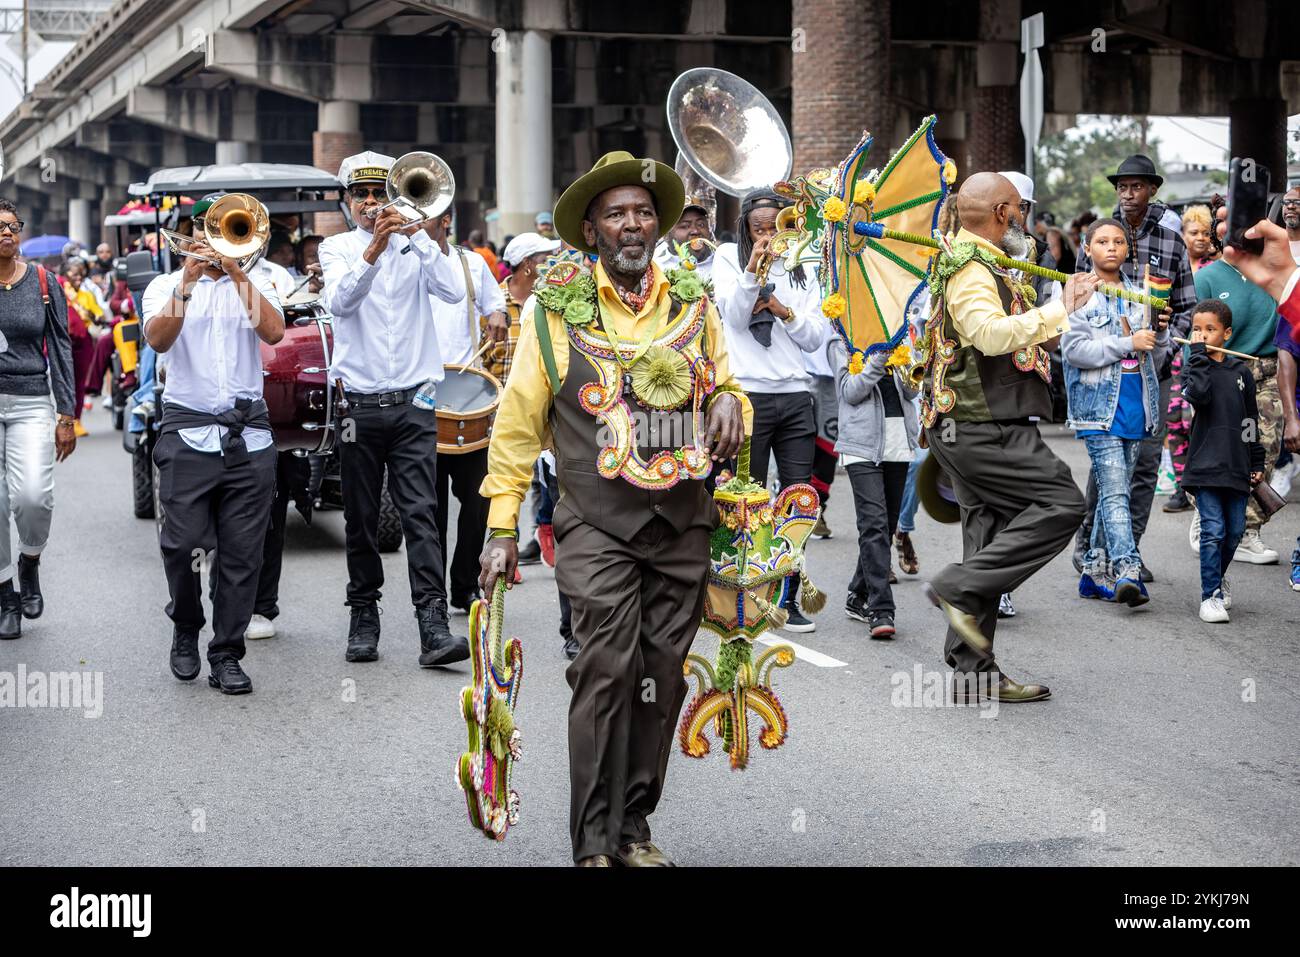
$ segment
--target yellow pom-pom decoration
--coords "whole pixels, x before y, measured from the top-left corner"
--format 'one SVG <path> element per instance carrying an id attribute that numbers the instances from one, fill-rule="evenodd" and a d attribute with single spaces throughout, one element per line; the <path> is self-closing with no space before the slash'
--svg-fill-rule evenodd
<path id="1" fill-rule="evenodd" d="M 681 264 L 683 268 L 689 271 L 695 270 L 696 266 L 694 262 L 690 260 L 683 260 Z"/>
<path id="2" fill-rule="evenodd" d="M 943 169 L 943 177 L 945 182 L 950 186 L 954 183 L 957 176 L 957 168 L 955 163 L 951 159 L 947 159 L 944 164 Z"/>
<path id="3" fill-rule="evenodd" d="M 843 221 L 847 211 L 845 203 L 837 197 L 830 197 L 824 202 L 822 210 L 823 217 L 826 221 L 835 222 Z"/>
<path id="4" fill-rule="evenodd" d="M 863 357 L 863 353 L 859 352 L 854 352 L 848 363 L 848 370 L 850 374 L 855 375 L 862 373 L 864 364 Z"/>
<path id="5" fill-rule="evenodd" d="M 840 318 L 844 313 L 846 306 L 846 301 L 843 295 L 839 293 L 832 293 L 823 300 L 822 307 L 822 311 L 825 316 L 832 319 Z"/>
<path id="6" fill-rule="evenodd" d="M 900 343 L 891 353 L 889 358 L 886 363 L 886 367 L 905 367 L 911 364 L 912 360 L 912 352 L 910 346 L 906 343 Z"/>
<path id="7" fill-rule="evenodd" d="M 866 180 L 860 180 L 855 184 L 853 196 L 854 202 L 860 204 L 869 204 L 874 201 L 876 194 L 875 186 L 870 182 Z"/>

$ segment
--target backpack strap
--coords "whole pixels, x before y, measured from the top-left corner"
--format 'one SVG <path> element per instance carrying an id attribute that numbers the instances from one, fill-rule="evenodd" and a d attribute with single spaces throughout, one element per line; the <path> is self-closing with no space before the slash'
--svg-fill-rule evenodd
<path id="1" fill-rule="evenodd" d="M 534 320 L 543 362 L 550 382 L 553 397 L 558 397 L 561 387 L 561 383 L 555 358 L 553 345 L 545 310 L 541 302 L 535 300 Z"/>
<path id="2" fill-rule="evenodd" d="M 50 301 L 48 277 L 46 269 L 41 264 L 36 264 L 35 268 L 37 269 L 38 280 L 42 296 L 43 303 L 49 305 Z"/>

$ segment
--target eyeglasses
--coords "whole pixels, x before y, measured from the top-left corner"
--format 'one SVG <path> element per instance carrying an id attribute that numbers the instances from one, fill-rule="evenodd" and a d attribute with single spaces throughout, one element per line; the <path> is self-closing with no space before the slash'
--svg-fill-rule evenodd
<path id="1" fill-rule="evenodd" d="M 21 232 L 25 225 L 24 221 L 15 221 L 11 223 L 0 223 L 0 233 L 6 232 L 17 235 Z"/>
<path id="2" fill-rule="evenodd" d="M 385 188 L 379 187 L 368 188 L 355 186 L 350 189 L 351 198 L 355 201 L 362 202 L 369 198 L 373 198 L 377 200 L 384 200 L 388 197 Z"/>
<path id="3" fill-rule="evenodd" d="M 1286 208 L 1289 207 L 1300 207 L 1300 199 L 1288 199 L 1282 201 L 1282 207 Z"/>

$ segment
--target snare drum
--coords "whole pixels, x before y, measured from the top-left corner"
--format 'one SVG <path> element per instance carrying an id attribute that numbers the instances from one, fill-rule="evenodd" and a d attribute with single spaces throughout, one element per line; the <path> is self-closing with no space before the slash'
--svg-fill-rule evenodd
<path id="1" fill-rule="evenodd" d="M 444 380 L 438 384 L 436 392 L 436 408 L 439 454 L 460 454 L 484 448 L 489 442 L 495 413 L 501 397 L 502 385 L 494 376 L 480 369 L 461 365 L 446 365 Z"/>
<path id="2" fill-rule="evenodd" d="M 328 453 L 334 445 L 336 392 L 327 375 L 332 351 L 331 318 L 317 302 L 285 305 L 286 324 L 284 338 L 274 346 L 261 343 L 264 398 L 268 407 L 275 445 L 280 451 L 301 450 L 314 453 Z"/>

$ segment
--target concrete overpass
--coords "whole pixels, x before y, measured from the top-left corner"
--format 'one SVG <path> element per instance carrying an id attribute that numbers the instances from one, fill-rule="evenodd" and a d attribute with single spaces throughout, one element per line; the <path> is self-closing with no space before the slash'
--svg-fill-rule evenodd
<path id="1" fill-rule="evenodd" d="M 32 225 L 92 241 L 103 215 L 124 202 L 126 186 L 157 166 L 245 160 L 310 163 L 333 172 L 342 156 L 366 146 L 393 153 L 428 147 L 449 160 L 458 180 L 457 211 L 463 225 L 480 223 L 486 208 L 499 209 L 498 232 L 517 232 L 596 156 L 615 147 L 672 158 L 662 100 L 673 77 L 693 65 L 717 65 L 745 76 L 766 92 L 791 124 L 798 169 L 836 161 L 868 127 L 882 145 L 899 141 L 927 111 L 940 113 L 941 146 L 965 169 L 1019 167 L 1023 153 L 1018 126 L 1019 20 L 1043 9 L 1049 44 L 1043 52 L 1049 128 L 1069 126 L 1078 112 L 1229 115 L 1234 151 L 1284 169 L 1284 117 L 1300 110 L 1300 67 L 1288 45 L 1300 32 L 1300 4 L 1255 0 L 1236 2 L 1137 0 L 1096 4 L 937 0 L 796 0 L 759 4 L 734 0 L 681 0 L 640 6 L 560 0 L 119 0 L 0 126 L 6 162 L 0 193 L 15 195 Z"/>

